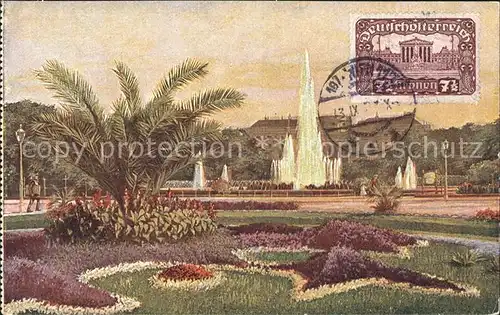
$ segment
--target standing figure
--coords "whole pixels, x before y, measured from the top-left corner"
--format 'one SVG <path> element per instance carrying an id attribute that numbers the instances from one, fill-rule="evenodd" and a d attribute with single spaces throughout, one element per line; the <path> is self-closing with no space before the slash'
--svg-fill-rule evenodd
<path id="1" fill-rule="evenodd" d="M 41 188 L 38 180 L 38 176 L 30 176 L 28 186 L 28 192 L 30 200 L 28 205 L 27 212 L 32 212 L 31 210 L 31 206 L 34 202 L 36 200 L 35 212 L 36 211 L 40 211 L 40 192 Z"/>

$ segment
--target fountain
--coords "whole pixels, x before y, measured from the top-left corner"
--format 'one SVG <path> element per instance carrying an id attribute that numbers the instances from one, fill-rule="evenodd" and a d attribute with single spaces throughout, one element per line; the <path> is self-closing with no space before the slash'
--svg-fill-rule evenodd
<path id="1" fill-rule="evenodd" d="M 408 157 L 403 177 L 403 189 L 408 190 L 417 188 L 417 178 L 415 165 L 413 161 L 412 161 L 410 157 Z"/>
<path id="2" fill-rule="evenodd" d="M 271 164 L 270 175 L 271 173 L 271 178 L 274 183 L 279 183 L 279 175 L 278 166 L 279 160 L 272 160 Z"/>
<path id="3" fill-rule="evenodd" d="M 330 159 L 327 159 L 326 162 L 326 174 L 327 180 L 329 184 L 333 184 L 335 180 L 334 175 L 334 167 L 333 169 L 334 160 Z"/>
<path id="4" fill-rule="evenodd" d="M 416 189 L 417 187 L 417 173 L 416 166 L 414 161 L 412 161 L 412 169 L 411 167 L 412 172 L 410 180 L 410 186 L 413 188 L 411 189 Z"/>
<path id="5" fill-rule="evenodd" d="M 282 158 L 279 162 L 279 179 L 281 183 L 293 183 L 295 179 L 295 155 L 292 136 L 289 133 L 286 138 L 285 145 L 284 145 Z"/>
<path id="6" fill-rule="evenodd" d="M 281 160 L 273 160 L 271 166 L 271 174 L 272 178 L 275 183 L 293 183 L 294 189 L 301 189 L 308 185 L 312 184 L 316 186 L 320 186 L 325 184 L 325 182 L 336 183 L 340 182 L 340 174 L 341 162 L 340 158 L 331 159 L 325 156 L 323 151 L 321 131 L 318 127 L 318 110 L 314 100 L 314 86 L 310 71 L 308 53 L 306 51 L 301 80 L 300 99 L 298 123 L 297 141 L 298 145 L 297 156 L 295 154 L 294 145 L 294 141 L 290 133 L 286 137 Z"/>
<path id="7" fill-rule="evenodd" d="M 199 159 L 198 160 L 195 165 L 194 175 L 193 182 L 193 188 L 196 189 L 204 189 L 205 187 L 205 183 L 206 183 L 204 171 L 203 162 L 201 158 L 201 153 L 199 153 L 195 156 Z"/>
<path id="8" fill-rule="evenodd" d="M 302 72 L 298 124 L 298 151 L 296 163 L 296 174 L 294 184 L 294 189 L 300 189 L 310 184 L 318 186 L 323 185 L 326 179 L 323 158 L 321 135 L 318 128 L 318 110 L 314 98 L 314 86 L 310 70 L 308 54 L 306 50 L 305 56 L 305 60 Z"/>
<path id="9" fill-rule="evenodd" d="M 227 164 L 226 166 L 226 163 L 223 167 L 222 173 L 220 178 L 225 181 L 228 182 L 229 182 L 229 177 Z"/>
<path id="10" fill-rule="evenodd" d="M 395 186 L 398 188 L 403 188 L 403 179 L 401 166 L 398 166 L 397 175 L 396 173 L 395 182 Z"/>
<path id="11" fill-rule="evenodd" d="M 338 184 L 340 182 L 341 174 L 342 165 L 342 161 L 340 157 L 338 157 L 334 160 L 335 162 L 335 179 L 334 183 Z"/>

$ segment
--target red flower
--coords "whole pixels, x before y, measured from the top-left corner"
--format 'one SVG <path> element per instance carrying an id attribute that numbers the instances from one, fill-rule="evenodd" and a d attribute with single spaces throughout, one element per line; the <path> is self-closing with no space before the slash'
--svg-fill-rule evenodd
<path id="1" fill-rule="evenodd" d="M 200 266 L 192 264 L 183 264 L 181 265 L 177 265 L 166 269 L 162 271 L 159 275 L 159 279 L 180 280 L 197 280 L 206 279 L 212 277 L 213 273 Z"/>
<path id="2" fill-rule="evenodd" d="M 101 202 L 102 192 L 99 188 L 98 190 L 96 190 L 93 196 L 93 203 L 95 206 L 99 206 L 100 202 Z"/>
<path id="3" fill-rule="evenodd" d="M 103 205 L 105 208 L 109 207 L 109 206 L 111 203 L 111 195 L 108 193 L 107 192 L 104 200 Z"/>
<path id="4" fill-rule="evenodd" d="M 496 211 L 489 208 L 481 210 L 480 210 L 475 213 L 474 218 L 479 220 L 492 221 L 496 221 L 500 222 L 500 210 L 498 210 Z"/>

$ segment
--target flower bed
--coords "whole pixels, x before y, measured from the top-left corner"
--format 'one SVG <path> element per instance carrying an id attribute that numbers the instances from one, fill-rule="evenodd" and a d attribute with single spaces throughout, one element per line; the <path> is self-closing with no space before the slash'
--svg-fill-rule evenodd
<path id="1" fill-rule="evenodd" d="M 397 252 L 399 246 L 407 246 L 416 244 L 417 240 L 413 237 L 402 233 L 393 231 L 355 222 L 337 220 L 333 220 L 321 226 L 313 228 L 316 232 L 308 241 L 306 245 L 314 248 L 318 248 L 327 250 L 334 246 L 342 246 L 351 248 L 357 250 L 367 250 L 385 252 Z"/>
<path id="2" fill-rule="evenodd" d="M 12 257 L 16 256 L 26 258 L 31 260 L 35 260 L 39 258 L 46 250 L 47 246 L 47 241 L 45 236 L 43 232 L 39 231 L 34 231 L 32 232 L 8 232 L 3 234 L 3 250 L 5 258 Z"/>
<path id="3" fill-rule="evenodd" d="M 352 249 L 343 247 L 332 247 L 329 253 L 319 253 L 307 261 L 295 263 L 290 265 L 281 265 L 274 267 L 278 269 L 293 270 L 304 276 L 307 280 L 303 285 L 302 290 L 317 289 L 326 286 L 341 284 L 355 280 L 366 279 L 384 279 L 388 281 L 387 283 L 404 283 L 411 286 L 417 286 L 431 289 L 463 293 L 467 290 L 462 286 L 457 285 L 448 281 L 409 270 L 400 268 L 388 267 L 378 262 L 369 259 L 365 257 L 360 253 Z"/>
<path id="4" fill-rule="evenodd" d="M 55 244 L 49 247 L 46 243 L 43 231 L 31 232 L 8 232 L 4 234 L 4 259 L 5 296 L 12 310 L 34 309 L 50 313 L 82 313 L 82 307 L 87 307 L 91 305 L 102 305 L 99 309 L 93 308 L 86 314 L 109 314 L 112 308 L 117 311 L 129 309 L 136 302 L 125 297 L 118 297 L 96 289 L 90 289 L 86 283 L 86 278 L 81 279 L 83 284 L 77 281 L 78 275 L 88 269 L 99 268 L 120 264 L 130 264 L 144 259 L 158 261 L 181 260 L 188 263 L 205 264 L 210 263 L 237 264 L 242 262 L 230 252 L 239 246 L 238 241 L 222 230 L 202 238 L 195 238 L 179 242 L 167 244 L 149 244 L 141 245 L 121 243 L 114 244 L 107 243 Z M 19 260 L 28 267 L 24 269 L 19 268 Z M 50 305 L 45 301 L 57 301 L 58 305 Z M 100 271 L 102 276 L 109 268 Z M 95 300 L 102 301 L 95 304 Z"/>
<path id="5" fill-rule="evenodd" d="M 77 281 L 74 277 L 55 271 L 49 266 L 44 265 L 22 258 L 13 257 L 4 261 L 4 276 L 5 302 L 3 314 L 20 314 L 31 311 L 50 314 L 109 314 L 125 312 L 138 308 L 140 303 L 133 299 L 112 294 Z"/>
<path id="6" fill-rule="evenodd" d="M 486 221 L 493 221 L 500 222 L 500 210 L 493 210 L 489 208 L 477 211 L 473 217 L 473 219 L 477 220 Z"/>
<path id="7" fill-rule="evenodd" d="M 158 274 L 158 278 L 162 280 L 168 280 L 181 281 L 188 280 L 192 281 L 197 280 L 201 280 L 213 277 L 213 273 L 207 270 L 201 266 L 192 264 L 181 264 L 179 265 L 173 266 L 164 270 Z"/>
<path id="8" fill-rule="evenodd" d="M 210 204 L 213 205 L 215 210 L 297 210 L 299 206 L 297 202 L 284 202 L 278 201 L 272 202 L 250 201 L 211 201 L 202 203 L 207 206 Z"/>
<path id="9" fill-rule="evenodd" d="M 424 277 L 438 281 L 443 281 L 457 287 L 459 289 L 443 289 L 432 287 L 428 287 L 416 285 L 410 283 L 402 282 L 397 283 L 383 278 L 364 278 L 333 284 L 326 284 L 313 288 L 305 289 L 309 279 L 299 272 L 295 271 L 292 266 L 266 267 L 247 267 L 243 269 L 232 265 L 223 265 L 216 267 L 220 270 L 229 271 L 235 271 L 254 274 L 259 274 L 289 278 L 293 285 L 291 294 L 291 298 L 296 301 L 307 301 L 321 298 L 327 295 L 347 292 L 365 286 L 372 285 L 386 287 L 392 287 L 405 290 L 424 293 L 448 295 L 475 296 L 479 296 L 480 292 L 476 288 L 459 284 L 452 283 L 437 277 L 429 275 L 419 274 Z"/>
<path id="10" fill-rule="evenodd" d="M 327 250 L 334 246 L 342 246 L 352 248 L 358 250 L 368 250 L 382 252 L 398 252 L 398 247 L 413 245 L 417 243 L 416 238 L 405 234 L 393 231 L 359 223 L 339 220 L 332 220 L 321 226 L 312 228 L 307 228 L 297 232 L 291 233 L 295 227 L 290 226 L 286 228 L 282 226 L 278 228 L 273 225 L 257 225 L 244 227 L 241 231 L 252 231 L 249 233 L 243 233 L 238 235 L 244 246 L 249 247 L 257 247 L 262 246 L 267 247 L 298 248 L 306 246 L 308 247 Z M 284 233 L 266 232 L 273 230 L 285 231 Z"/>
<path id="11" fill-rule="evenodd" d="M 222 282 L 223 278 L 221 273 L 207 270 L 202 266 L 191 264 L 178 264 L 161 271 L 149 279 L 149 280 L 153 287 L 160 289 L 176 289 L 192 291 L 205 291 L 214 288 Z"/>

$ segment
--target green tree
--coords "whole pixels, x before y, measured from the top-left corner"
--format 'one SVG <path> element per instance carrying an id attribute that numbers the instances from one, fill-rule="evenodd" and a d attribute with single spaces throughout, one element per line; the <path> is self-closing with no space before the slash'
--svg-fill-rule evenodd
<path id="1" fill-rule="evenodd" d="M 57 61 L 48 61 L 36 75 L 61 103 L 61 107 L 51 113 L 45 113 L 36 119 L 32 131 L 42 139 L 51 143 L 54 150 L 60 150 L 56 141 L 61 141 L 70 145 L 69 159 L 71 163 L 97 182 L 101 188 L 110 192 L 125 214 L 125 191 L 130 190 L 132 194 L 145 187 L 148 192 L 156 193 L 170 176 L 194 163 L 193 143 L 197 146 L 203 141 L 212 141 L 220 136 L 220 123 L 208 118 L 212 114 L 222 110 L 241 106 L 245 95 L 233 89 L 219 88 L 206 90 L 195 94 L 184 100 L 175 99 L 176 93 L 194 80 L 202 78 L 207 74 L 207 64 L 194 60 L 188 60 L 173 68 L 162 78 L 149 101 L 143 102 L 135 74 L 123 63 L 117 62 L 113 70 L 118 79 L 122 95 L 114 102 L 110 113 L 106 114 L 91 86 L 76 72 L 69 69 Z"/>
<path id="2" fill-rule="evenodd" d="M 4 107 L 4 129 L 3 150 L 4 172 L 4 183 L 5 187 L 4 192 L 8 197 L 17 197 L 19 192 L 19 145 L 17 141 L 15 133 L 19 128 L 21 123 L 24 129 L 28 129 L 36 118 L 44 113 L 50 113 L 55 111 L 54 106 L 50 106 L 27 100 L 17 102 L 7 103 Z M 35 174 L 39 175 L 40 179 L 47 178 L 47 193 L 50 194 L 54 185 L 61 189 L 66 176 L 68 184 L 74 186 L 79 182 L 82 184 L 82 191 L 85 182 L 91 188 L 94 184 L 91 179 L 78 169 L 69 164 L 63 159 L 56 160 L 54 155 L 48 154 L 48 148 L 40 145 L 42 140 L 31 132 L 27 132 L 24 141 L 23 167 L 25 178 L 31 174 Z"/>
<path id="3" fill-rule="evenodd" d="M 498 159 L 496 160 L 485 160 L 472 165 L 467 172 L 468 177 L 471 182 L 477 184 L 485 184 L 494 183 L 500 175 L 500 160 Z"/>

